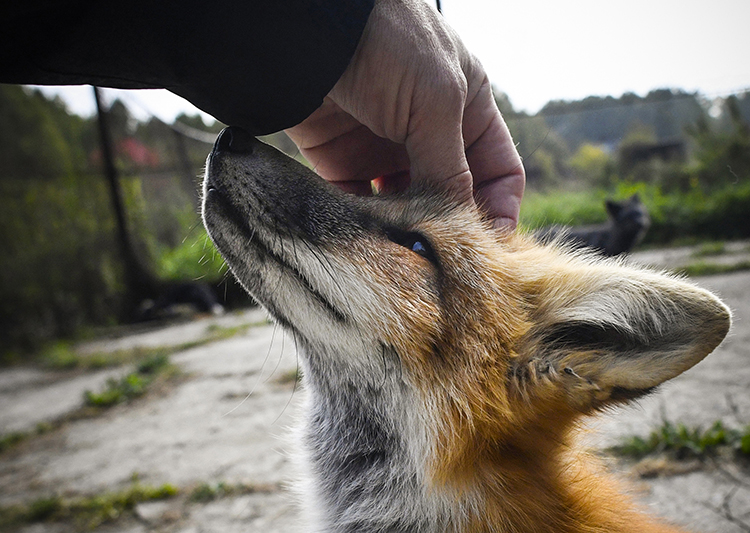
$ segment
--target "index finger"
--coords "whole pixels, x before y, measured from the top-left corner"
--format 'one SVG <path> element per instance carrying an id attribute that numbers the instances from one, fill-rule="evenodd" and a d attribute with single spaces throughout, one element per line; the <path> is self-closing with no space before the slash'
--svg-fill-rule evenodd
<path id="1" fill-rule="evenodd" d="M 459 84 L 449 81 L 443 86 L 419 92 L 421 99 L 414 99 L 405 144 L 409 159 L 411 178 L 414 182 L 428 183 L 451 193 L 455 199 L 464 202 L 472 202 L 473 179 L 466 156 L 462 128 L 462 119 L 464 111 L 465 96 Z M 439 75 L 429 79 L 440 79 Z"/>
<path id="2" fill-rule="evenodd" d="M 520 155 L 516 149 L 509 130 L 500 113 L 494 100 L 489 82 L 486 78 L 477 93 L 468 104 L 465 110 L 463 123 L 464 137 L 466 144 L 466 156 L 474 181 L 474 196 L 477 203 L 488 216 L 495 220 L 495 225 L 514 229 L 518 221 L 521 201 L 525 186 L 525 173 Z"/>

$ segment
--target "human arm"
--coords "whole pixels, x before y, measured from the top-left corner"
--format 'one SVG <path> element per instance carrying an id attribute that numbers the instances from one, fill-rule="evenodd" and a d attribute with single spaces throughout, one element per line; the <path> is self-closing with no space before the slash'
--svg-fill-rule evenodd
<path id="1" fill-rule="evenodd" d="M 125 88 L 166 87 L 226 123 L 240 126 L 256 135 L 287 128 L 290 135 L 323 178 L 340 183 L 353 192 L 369 191 L 371 179 L 387 190 L 402 187 L 407 178 L 452 190 L 460 201 L 477 201 L 498 225 L 513 228 L 517 222 L 524 181 L 524 170 L 507 128 L 495 105 L 484 69 L 441 18 L 422 0 L 267 0 L 204 3 L 193 0 L 139 0 L 116 2 L 28 0 L 15 9 L 22 13 L 7 18 L 9 31 L 0 35 L 0 81 L 17 83 L 66 84 L 90 83 Z"/>
<path id="2" fill-rule="evenodd" d="M 167 88 L 225 123 L 241 126 L 255 135 L 277 131 L 300 122 L 317 108 L 345 69 L 354 51 L 373 4 L 373 0 L 267 0 L 208 2 L 193 0 L 116 0 L 112 1 L 78 0 L 25 0 L 21 2 L 4 2 L 0 8 L 4 29 L 0 34 L 0 82 L 35 84 L 90 84 L 122 88 Z"/>

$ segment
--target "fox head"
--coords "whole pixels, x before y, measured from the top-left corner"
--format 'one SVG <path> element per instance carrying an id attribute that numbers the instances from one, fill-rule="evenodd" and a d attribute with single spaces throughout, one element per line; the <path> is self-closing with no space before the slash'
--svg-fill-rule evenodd
<path id="1" fill-rule="evenodd" d="M 607 200 L 605 206 L 611 221 L 611 227 L 615 238 L 625 246 L 627 251 L 642 241 L 649 228 L 651 223 L 646 206 L 641 202 L 638 194 L 636 193 L 627 200 L 621 202 L 617 202 L 612 200 Z M 614 251 L 609 255 L 614 255 Z M 614 246 L 613 242 L 610 246 Z"/>
<path id="2" fill-rule="evenodd" d="M 568 250 L 553 243 L 542 245 L 523 235 L 493 230 L 476 207 L 455 203 L 441 193 L 414 189 L 403 194 L 362 198 L 343 193 L 306 168 L 235 128 L 223 131 L 208 161 L 204 191 L 203 218 L 210 235 L 240 282 L 295 337 L 304 354 L 308 385 L 314 390 L 358 396 L 372 395 L 379 409 L 413 410 L 400 416 L 428 428 L 423 439 L 434 482 L 466 479 L 510 449 L 521 450 L 561 441 L 580 415 L 640 397 L 699 362 L 722 341 L 730 325 L 730 311 L 715 296 L 683 279 Z M 379 414 L 389 428 L 398 424 L 387 411 Z"/>

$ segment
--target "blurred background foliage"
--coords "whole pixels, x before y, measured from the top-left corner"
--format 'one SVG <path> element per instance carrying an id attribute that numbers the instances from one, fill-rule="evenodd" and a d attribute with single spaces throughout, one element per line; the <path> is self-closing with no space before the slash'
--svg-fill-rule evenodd
<path id="1" fill-rule="evenodd" d="M 527 191 L 521 209 L 521 225 L 531 229 L 553 224 L 581 225 L 604 222 L 607 217 L 603 201 L 608 198 L 625 199 L 637 192 L 650 212 L 652 224 L 643 244 L 665 244 L 702 239 L 734 239 L 750 237 L 750 92 L 709 101 L 697 93 L 660 89 L 641 97 L 631 93 L 619 97 L 590 97 L 574 102 L 550 102 L 535 116 L 515 112 L 506 96 L 497 92 L 496 98 L 521 153 L 527 173 Z"/>
<path id="2" fill-rule="evenodd" d="M 85 118 L 69 113 L 62 102 L 20 86 L 0 85 L 0 238 L 6 252 L 0 255 L 0 341 L 5 359 L 33 349 L 46 340 L 79 334 L 92 326 L 110 325 L 133 319 L 129 310 L 122 309 L 127 296 L 109 189 L 104 178 L 96 117 Z M 109 119 L 129 230 L 142 263 L 160 279 L 221 281 L 223 264 L 205 234 L 198 215 L 199 175 L 210 146 L 179 135 L 172 127 L 154 118 L 146 122 L 135 121 L 123 102 L 116 101 L 110 106 Z M 176 121 L 202 131 L 219 132 L 221 124 L 204 124 L 201 118 L 181 116 Z"/>
<path id="3" fill-rule="evenodd" d="M 522 225 L 530 229 L 551 224 L 586 224 L 606 221 L 605 198 L 624 199 L 637 192 L 648 208 L 653 223 L 644 243 L 663 244 L 690 239 L 729 239 L 750 237 L 750 92 L 710 101 L 698 94 L 665 89 L 642 96 L 592 97 L 573 102 L 553 101 L 534 116 L 515 110 L 506 95 L 496 90 L 496 99 L 524 159 L 529 184 L 522 208 Z M 0 238 L 6 250 L 0 256 L 0 358 L 6 361 L 18 360 L 47 340 L 81 335 L 91 328 L 133 320 L 123 308 L 127 295 L 110 196 L 102 169 L 102 158 L 95 117 L 84 118 L 69 112 L 61 101 L 20 86 L 0 85 Z M 214 135 L 223 125 L 204 122 L 200 116 L 179 116 L 172 125 L 156 119 L 137 121 L 122 101 L 111 103 L 108 114 L 130 233 L 141 262 L 157 279 L 179 281 L 203 280 L 214 287 L 221 300 L 226 267 L 208 239 L 198 216 L 200 174 L 211 145 L 184 135 L 185 128 Z M 295 147 L 282 133 L 267 139 L 294 156 Z"/>

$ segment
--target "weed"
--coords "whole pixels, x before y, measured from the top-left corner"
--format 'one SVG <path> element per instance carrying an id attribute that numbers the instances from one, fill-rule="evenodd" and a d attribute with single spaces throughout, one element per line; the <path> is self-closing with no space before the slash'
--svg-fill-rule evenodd
<path id="1" fill-rule="evenodd" d="M 0 527 L 42 522 L 69 520 L 74 522 L 81 529 L 90 530 L 106 522 L 114 521 L 124 513 L 130 511 L 140 502 L 172 498 L 178 494 L 178 489 L 169 483 L 157 487 L 145 486 L 135 483 L 128 488 L 119 492 L 110 492 L 95 496 L 87 496 L 69 499 L 56 495 L 40 498 L 26 505 L 17 505 L 6 507 L 0 507 Z"/>
<path id="2" fill-rule="evenodd" d="M 691 428 L 681 423 L 675 424 L 669 421 L 664 421 L 660 427 L 652 431 L 648 437 L 635 436 L 624 439 L 622 443 L 609 449 L 615 454 L 639 459 L 651 454 L 666 453 L 677 459 L 702 458 L 715 454 L 722 449 L 731 449 L 741 456 L 750 457 L 750 425 L 741 430 L 726 428 L 721 421 L 716 421 L 707 431 L 697 427 Z"/>
<path id="3" fill-rule="evenodd" d="M 198 502 L 203 503 L 215 500 L 220 498 L 262 492 L 272 492 L 278 488 L 274 486 L 256 485 L 243 483 L 231 484 L 221 481 L 213 483 L 204 482 L 195 487 L 190 493 L 188 500 L 194 502 Z"/>
<path id="4" fill-rule="evenodd" d="M 227 495 L 231 490 L 231 486 L 223 482 L 219 482 L 217 483 L 202 483 L 193 489 L 189 497 L 189 501 L 200 502 L 208 502 Z"/>
<path id="5" fill-rule="evenodd" d="M 698 276 L 704 276 L 724 274 L 730 273 L 738 271 L 750 270 L 750 261 L 741 261 L 736 263 L 728 264 L 712 263 L 700 261 L 679 268 L 675 270 L 677 274 L 682 274 L 693 277 Z"/>
<path id="6" fill-rule="evenodd" d="M 149 385 L 160 375 L 171 376 L 176 373 L 176 368 L 170 363 L 167 355 L 162 353 L 140 362 L 135 372 L 129 374 L 118 380 L 113 378 L 109 379 L 103 392 L 97 393 L 87 390 L 84 395 L 86 405 L 97 408 L 105 408 L 132 400 L 145 394 Z"/>
<path id="7" fill-rule="evenodd" d="M 117 519 L 124 513 L 132 510 L 140 502 L 166 499 L 176 496 L 179 492 L 177 488 L 167 483 L 158 487 L 143 486 L 135 484 L 126 490 L 116 493 L 106 493 L 100 496 L 84 498 L 71 502 L 68 509 L 71 516 L 79 525 L 91 530 L 103 523 Z"/>
<path id="8" fill-rule="evenodd" d="M 206 329 L 207 337 L 202 341 L 206 343 L 230 338 L 246 333 L 251 327 L 265 324 L 265 322 L 258 324 L 242 324 L 235 326 L 224 327 L 217 324 L 211 324 Z"/>
<path id="9" fill-rule="evenodd" d="M 300 381 L 302 376 L 300 368 L 295 368 L 281 374 L 276 380 L 277 383 L 282 384 L 288 384 L 298 382 Z"/>
<path id="10" fill-rule="evenodd" d="M 71 369 L 79 366 L 79 358 L 76 353 L 72 350 L 70 343 L 63 341 L 58 341 L 47 347 L 43 352 L 41 356 L 43 363 L 47 366 L 56 369 Z"/>
<path id="11" fill-rule="evenodd" d="M 691 254 L 695 257 L 700 257 L 713 256 L 720 255 L 726 252 L 726 246 L 724 242 L 719 241 L 717 242 L 708 242 L 701 244 L 699 248 Z"/>
<path id="12" fill-rule="evenodd" d="M 170 484 L 155 486 L 141 485 L 138 474 L 133 474 L 130 487 L 123 490 L 95 495 L 68 498 L 57 495 L 43 497 L 26 504 L 0 507 L 0 531 L 16 528 L 27 524 L 43 522 L 69 522 L 75 524 L 76 530 L 91 530 L 105 523 L 112 522 L 132 511 L 141 502 L 169 499 L 185 492 Z M 279 486 L 274 484 L 263 484 L 229 483 L 221 481 L 210 483 L 202 483 L 187 492 L 187 502 L 204 503 L 221 498 L 256 493 L 272 493 L 279 490 Z"/>
<path id="13" fill-rule="evenodd" d="M 215 324 L 209 325 L 206 329 L 206 334 L 203 338 L 167 347 L 136 347 L 129 349 L 83 354 L 79 353 L 70 341 L 58 341 L 47 346 L 38 357 L 45 367 L 57 370 L 66 370 L 75 369 L 92 370 L 123 365 L 159 357 L 166 357 L 174 353 L 243 334 L 249 329 L 253 327 L 266 324 L 266 322 L 225 327 Z"/>
<path id="14" fill-rule="evenodd" d="M 160 347 L 154 348 L 137 347 L 130 349 L 107 352 L 96 352 L 88 354 L 82 354 L 76 351 L 72 344 L 66 341 L 60 341 L 51 345 L 44 350 L 40 357 L 44 366 L 56 370 L 80 369 L 87 370 L 95 370 L 110 367 L 119 366 L 136 362 L 163 354 L 168 354 L 172 349 Z"/>
<path id="15" fill-rule="evenodd" d="M 47 520 L 61 513 L 64 507 L 64 504 L 61 498 L 57 496 L 50 497 L 45 497 L 34 501 L 29 505 L 27 515 L 27 521 L 32 522 L 38 522 Z"/>
<path id="16" fill-rule="evenodd" d="M 158 354 L 139 363 L 137 367 L 137 374 L 152 375 L 158 373 L 162 369 L 169 365 L 169 358 L 167 354 Z"/>
<path id="17" fill-rule="evenodd" d="M 0 439 L 0 454 L 15 446 L 29 437 L 28 433 L 22 432 L 13 432 L 8 434 L 1 436 Z"/>
<path id="18" fill-rule="evenodd" d="M 36 427 L 34 431 L 18 431 L 9 433 L 0 437 L 0 454 L 4 453 L 35 435 L 41 435 L 49 432 L 59 427 L 60 423 L 44 422 L 40 422 Z"/>

